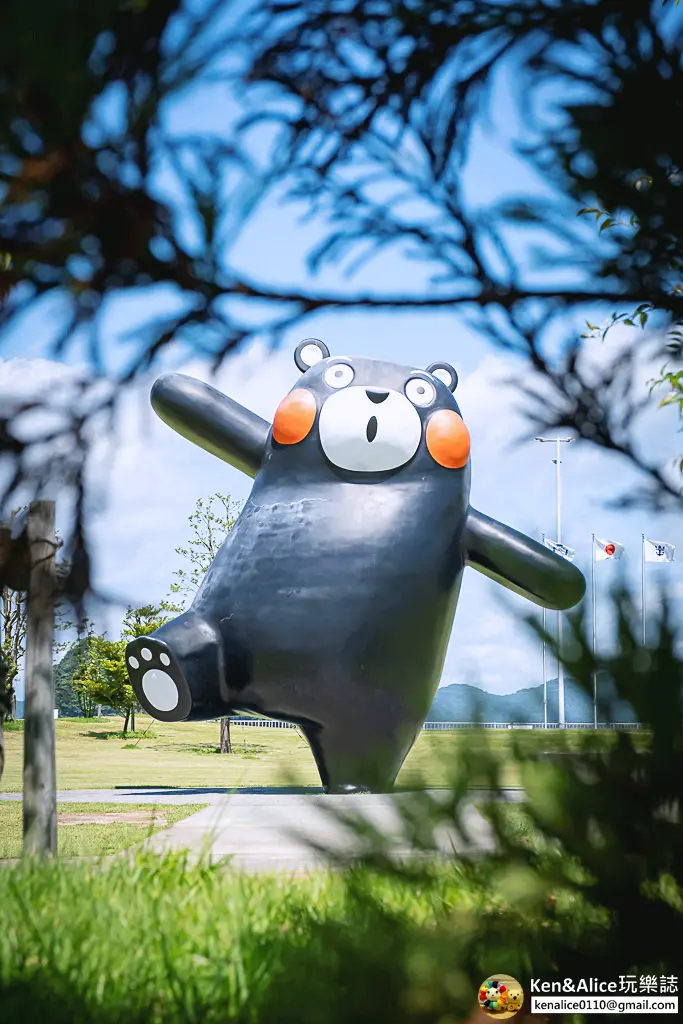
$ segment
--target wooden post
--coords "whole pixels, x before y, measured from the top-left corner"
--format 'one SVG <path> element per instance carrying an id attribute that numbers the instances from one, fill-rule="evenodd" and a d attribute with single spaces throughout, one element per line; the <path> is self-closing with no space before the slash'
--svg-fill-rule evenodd
<path id="1" fill-rule="evenodd" d="M 230 731 L 230 721 L 229 717 L 222 717 L 220 720 L 220 753 L 232 753 L 232 749 Z"/>
<path id="2" fill-rule="evenodd" d="M 57 547 L 55 535 L 55 509 L 53 501 L 35 501 L 30 504 L 27 526 L 27 536 L 29 556 L 29 578 L 27 608 L 26 685 L 24 717 L 23 833 L 25 855 L 40 857 L 57 852 L 56 777 L 55 750 L 54 693 L 52 667 L 54 630 L 55 554 Z"/>

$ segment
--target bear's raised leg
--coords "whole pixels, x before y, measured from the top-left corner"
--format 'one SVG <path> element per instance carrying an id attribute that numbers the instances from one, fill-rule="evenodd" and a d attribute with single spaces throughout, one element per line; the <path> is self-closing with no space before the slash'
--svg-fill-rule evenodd
<path id="1" fill-rule="evenodd" d="M 224 674 L 224 662 L 220 638 L 214 627 L 191 609 L 147 636 L 135 638 L 127 646 L 125 654 L 127 668 L 132 687 L 141 705 L 152 717 L 162 721 L 205 720 L 219 717 L 229 711 L 221 695 L 221 680 Z"/>
<path id="2" fill-rule="evenodd" d="M 311 747 L 325 791 L 329 793 L 374 792 L 387 792 L 391 790 L 401 766 L 414 741 L 421 724 L 419 723 L 391 734 L 380 726 L 374 732 L 367 721 L 360 720 L 332 726 L 305 725 L 302 729 Z"/>

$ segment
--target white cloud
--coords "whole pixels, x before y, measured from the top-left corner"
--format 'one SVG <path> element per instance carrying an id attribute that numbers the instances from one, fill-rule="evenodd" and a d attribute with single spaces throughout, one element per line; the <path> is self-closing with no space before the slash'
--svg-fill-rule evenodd
<path id="1" fill-rule="evenodd" d="M 244 475 L 179 436 L 155 416 L 148 401 L 153 375 L 136 384 L 121 403 L 112 461 L 104 461 L 104 444 L 101 465 L 110 480 L 110 497 L 105 513 L 98 517 L 92 534 L 98 550 L 97 581 L 101 586 L 134 602 L 154 601 L 166 594 L 179 561 L 173 551 L 188 539 L 188 518 L 198 498 L 218 491 L 231 493 L 238 501 L 247 497 L 251 483 Z M 177 368 L 182 372 L 206 381 L 266 418 L 271 419 L 278 404 L 298 377 L 291 352 L 276 353 L 265 359 L 263 349 L 256 346 L 230 359 L 214 377 L 203 364 L 195 360 Z"/>
<path id="2" fill-rule="evenodd" d="M 43 358 L 17 358 L 0 361 L 0 400 L 14 404 L 31 399 L 57 387 L 70 388 L 76 380 L 82 376 L 82 368 Z"/>

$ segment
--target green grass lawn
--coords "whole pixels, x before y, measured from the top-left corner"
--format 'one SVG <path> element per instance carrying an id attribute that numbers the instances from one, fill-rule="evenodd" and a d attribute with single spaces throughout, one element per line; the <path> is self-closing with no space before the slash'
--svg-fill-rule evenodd
<path id="1" fill-rule="evenodd" d="M 58 808 L 58 849 L 61 856 L 69 857 L 106 855 L 115 853 L 142 841 L 149 836 L 200 810 L 206 804 L 167 805 L 100 803 L 59 803 Z M 22 804 L 18 801 L 1 801 L 0 806 L 0 860 L 19 858 L 22 852 Z"/>
<path id="2" fill-rule="evenodd" d="M 141 786 L 188 787 L 273 787 L 289 785 L 320 787 L 320 781 L 309 746 L 298 730 L 233 726 L 232 733 L 234 752 L 230 755 L 218 753 L 219 727 L 218 722 L 165 724 L 140 715 L 137 719 L 137 733 L 121 737 L 121 718 L 79 719 L 60 719 L 56 721 L 58 786 L 59 790 Z M 556 731 L 456 730 L 421 732 L 398 777 L 399 786 L 412 786 L 421 780 L 434 787 L 445 785 L 449 767 L 459 752 L 485 742 L 497 753 L 501 764 L 503 785 L 520 785 L 520 776 L 505 754 L 513 740 L 543 750 L 555 749 L 562 743 L 571 745 L 586 737 L 585 731 L 566 731 L 564 737 Z M 19 792 L 22 786 L 23 732 L 15 727 L 6 731 L 6 763 L 0 791 Z M 611 742 L 614 734 L 599 733 L 595 743 Z"/>
<path id="3" fill-rule="evenodd" d="M 3 1020 L 93 1024 L 290 1024 L 339 1024 L 390 1021 L 394 1024 L 452 1024 L 464 1018 L 453 1010 L 476 1007 L 477 985 L 491 967 L 458 963 L 463 943 L 457 915 L 484 906 L 486 895 L 472 888 L 456 869 L 447 870 L 433 887 L 418 887 L 357 872 L 350 890 L 347 876 L 323 871 L 298 879 L 282 875 L 244 875 L 215 866 L 191 865 L 179 857 L 158 858 L 143 853 L 105 866 L 62 862 L 9 867 L 0 872 L 0 993 Z"/>
<path id="4" fill-rule="evenodd" d="M 491 803 L 483 792 L 477 801 L 485 815 L 503 818 L 503 835 L 514 840 L 507 854 L 394 865 L 375 857 L 344 871 L 314 871 L 302 877 L 232 871 L 229 861 L 211 865 L 178 854 L 160 855 L 139 849 L 105 861 L 53 859 L 41 864 L 28 860 L 0 869 L 0 1002 L 2 1019 L 55 1024 L 299 1024 L 475 1024 L 482 1016 L 475 1003 L 481 980 L 499 969 L 526 983 L 528 977 L 613 976 L 615 970 L 675 975 L 681 950 L 673 914 L 681 912 L 677 889 L 654 884 L 645 892 L 640 854 L 631 874 L 614 885 L 614 865 L 621 869 L 621 846 L 611 845 L 610 818 L 604 832 L 591 833 L 568 779 L 557 778 L 543 794 L 528 786 L 528 806 Z M 203 726 L 153 727 L 146 750 L 149 775 L 137 783 L 196 783 L 204 772 L 240 765 L 246 777 L 289 778 L 303 742 L 292 730 L 235 729 L 236 754 L 214 754 L 216 725 Z M 434 784 L 451 760 L 486 742 L 509 774 L 514 744 L 540 751 L 611 744 L 615 735 L 469 732 L 422 734 L 401 779 L 419 771 Z M 59 722 L 60 769 L 83 786 L 105 769 L 116 783 L 132 744 L 114 735 L 115 722 Z M 407 819 L 430 848 L 426 828 L 441 822 L 436 806 L 419 795 L 405 802 Z M 60 814 L 109 813 L 112 805 L 60 805 Z M 164 765 L 173 759 L 188 772 L 172 781 L 163 776 Z M 665 922 L 660 934 L 641 925 L 648 912 Z M 659 871 L 659 821 L 656 825 L 652 871 Z M 20 729 L 10 730 L 13 757 L 20 757 Z M 164 808 L 169 820 L 196 807 Z M 624 787 L 608 787 L 616 805 Z M 612 765 L 612 784 L 622 780 L 619 766 Z M 125 826 L 145 833 L 145 824 L 126 822 Z M 590 904 L 595 891 L 611 901 Z M 19 803 L 1 813 L 18 817 Z M 638 748 L 649 740 L 644 734 L 635 738 Z M 87 828 L 64 823 L 60 830 Z M 116 812 L 140 809 L 113 805 Z M 588 863 L 576 853 L 587 849 Z"/>
<path id="5" fill-rule="evenodd" d="M 120 718 L 80 719 L 61 719 L 56 722 L 57 748 L 57 783 L 59 789 L 68 789 L 148 786 L 196 787 L 284 786 L 290 773 L 299 785 L 320 786 L 318 774 L 307 743 L 297 730 L 233 728 L 234 754 L 228 755 L 218 753 L 219 727 L 218 722 L 166 724 L 138 715 L 136 733 L 122 738 Z M 9 730 L 6 734 L 6 763 L 1 785 L 2 791 L 21 791 L 23 756 L 23 732 Z"/>

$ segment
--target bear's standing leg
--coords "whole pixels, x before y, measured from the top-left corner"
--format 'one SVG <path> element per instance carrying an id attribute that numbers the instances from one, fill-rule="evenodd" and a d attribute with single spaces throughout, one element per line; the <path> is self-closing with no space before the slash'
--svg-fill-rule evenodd
<path id="1" fill-rule="evenodd" d="M 125 656 L 127 668 L 132 687 L 141 705 L 152 717 L 162 721 L 205 720 L 219 717 L 229 710 L 221 696 L 221 680 L 224 676 L 224 660 L 221 640 L 216 628 L 191 609 L 147 636 L 135 638 L 127 645 Z"/>
<path id="2" fill-rule="evenodd" d="M 414 741 L 421 723 L 390 733 L 377 722 L 373 731 L 369 720 L 357 719 L 352 722 L 330 726 L 306 725 L 303 731 L 312 749 L 325 791 L 329 793 L 345 793 L 365 791 L 376 792 L 387 792 L 391 790 L 401 766 Z"/>

